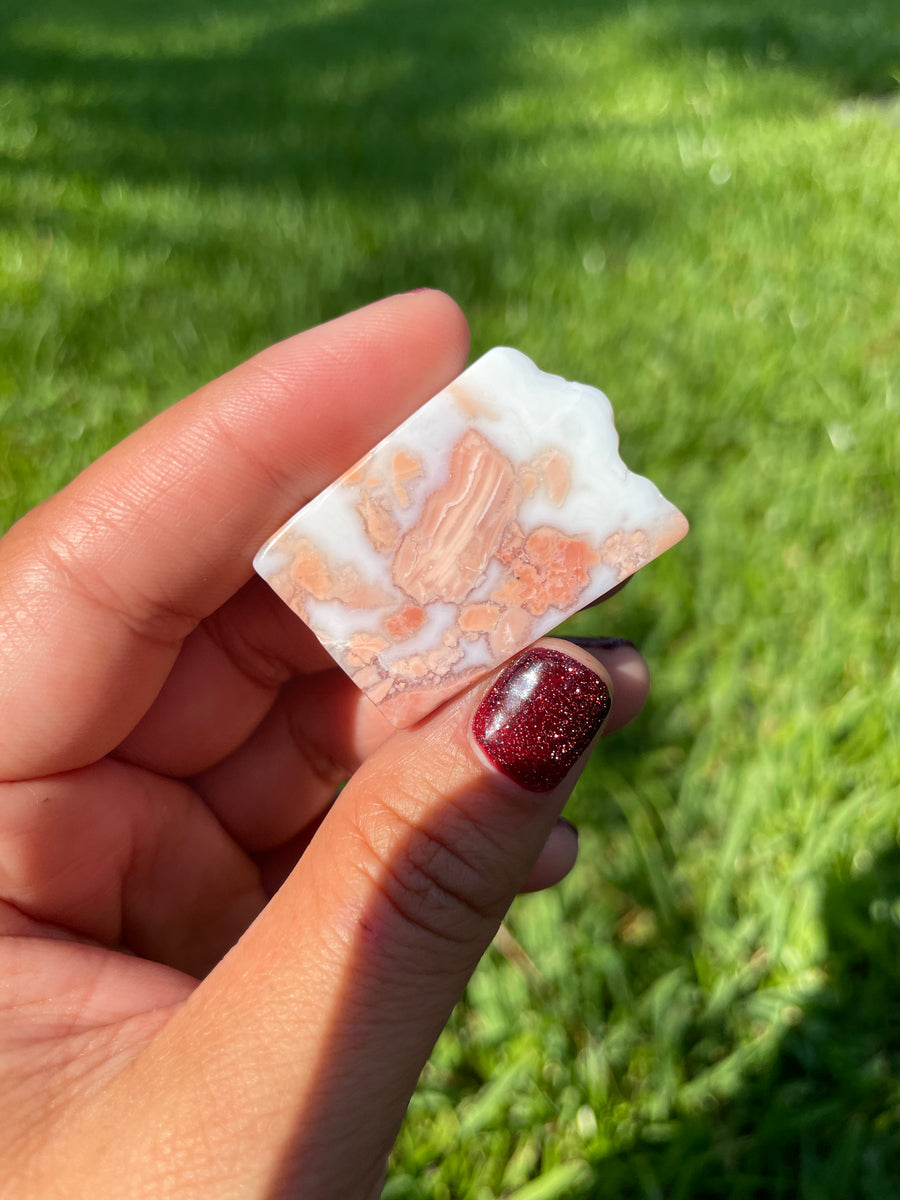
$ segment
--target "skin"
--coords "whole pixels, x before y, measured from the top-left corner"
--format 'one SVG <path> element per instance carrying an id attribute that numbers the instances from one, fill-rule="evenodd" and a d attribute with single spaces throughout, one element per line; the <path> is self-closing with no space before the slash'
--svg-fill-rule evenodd
<path id="1" fill-rule="evenodd" d="M 493 678 L 481 681 L 410 730 L 394 731 L 333 664 L 306 628 L 250 571 L 252 553 L 286 518 L 465 367 L 468 343 L 465 321 L 453 302 L 439 293 L 421 292 L 387 300 L 276 345 L 158 416 L 13 527 L 0 542 L 0 1174 L 11 1200 L 63 1198 L 367 1198 L 378 1194 L 386 1156 L 430 1049 L 516 892 L 555 883 L 574 865 L 577 837 L 558 817 L 583 762 L 551 794 L 528 793 L 494 769 L 470 737 L 470 718 Z M 630 646 L 594 651 L 550 641 L 598 671 L 614 691 L 607 733 L 634 717 L 647 695 L 647 667 Z"/>

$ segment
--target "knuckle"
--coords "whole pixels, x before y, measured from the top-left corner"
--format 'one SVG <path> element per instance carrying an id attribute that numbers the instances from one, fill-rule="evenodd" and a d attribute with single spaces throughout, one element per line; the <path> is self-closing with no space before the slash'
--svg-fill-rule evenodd
<path id="1" fill-rule="evenodd" d="M 307 730 L 301 713 L 296 710 L 288 703 L 284 710 L 284 720 L 288 736 L 301 759 L 307 766 L 313 778 L 325 792 L 333 792 L 346 779 L 347 771 L 321 748 Z"/>
<path id="2" fill-rule="evenodd" d="M 33 548 L 33 572 L 47 581 L 47 586 L 82 603 L 143 641 L 168 647 L 179 644 L 198 624 L 199 616 L 162 597 L 150 597 L 133 588 L 127 593 L 113 585 L 111 573 L 104 570 L 105 555 L 104 544 L 112 544 L 120 519 L 112 510 L 97 518 L 85 511 L 78 514 L 79 527 L 45 530 Z"/>
<path id="3" fill-rule="evenodd" d="M 500 849 L 488 830 L 473 819 L 469 810 L 478 807 L 477 797 L 469 796 L 466 804 L 432 796 L 414 795 L 394 787 L 389 795 L 368 797 L 354 824 L 359 849 L 356 860 L 395 915 L 416 932 L 456 944 L 482 940 L 501 920 L 516 890 L 512 881 L 504 879 Z"/>
<path id="4" fill-rule="evenodd" d="M 235 614 L 226 606 L 210 616 L 201 628 L 236 671 L 265 689 L 273 690 L 282 686 L 290 677 L 290 671 L 277 651 L 271 650 L 257 641 L 241 613 Z"/>

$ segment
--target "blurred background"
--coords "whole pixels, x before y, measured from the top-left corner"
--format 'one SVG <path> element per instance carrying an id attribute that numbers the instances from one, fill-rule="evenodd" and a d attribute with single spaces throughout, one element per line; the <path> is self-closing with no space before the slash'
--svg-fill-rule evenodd
<path id="1" fill-rule="evenodd" d="M 896 0 L 634 0 L 197 0 L 0 2 L 0 526 L 4 526 L 152 413 L 280 337 L 391 292 L 429 284 L 451 292 L 471 319 L 474 353 L 508 342 L 549 370 L 601 386 L 614 400 L 625 461 L 654 480 L 693 522 L 689 538 L 570 630 L 628 636 L 644 648 L 656 678 L 644 715 L 598 753 L 570 808 L 583 836 L 578 869 L 553 893 L 520 899 L 431 1058 L 402 1132 L 385 1195 L 390 1200 L 488 1200 L 896 1197 L 900 1192 L 900 673 L 898 667 L 900 392 L 900 10 Z"/>

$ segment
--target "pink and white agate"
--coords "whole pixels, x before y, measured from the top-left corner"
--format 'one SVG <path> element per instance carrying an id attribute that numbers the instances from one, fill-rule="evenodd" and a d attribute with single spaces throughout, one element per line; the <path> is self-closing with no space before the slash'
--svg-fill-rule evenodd
<path id="1" fill-rule="evenodd" d="M 392 723 L 405 728 L 607 591 L 682 538 L 688 523 L 648 479 L 631 473 L 620 459 L 611 406 L 602 391 L 541 372 L 523 353 L 502 346 L 489 351 L 293 517 L 262 548 L 253 561 L 257 571 L 309 627 L 348 675 Z"/>

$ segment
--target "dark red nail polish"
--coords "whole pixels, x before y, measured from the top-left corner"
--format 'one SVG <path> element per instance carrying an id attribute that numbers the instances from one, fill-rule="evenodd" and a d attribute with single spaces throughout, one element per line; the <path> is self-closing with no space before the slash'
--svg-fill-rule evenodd
<path id="1" fill-rule="evenodd" d="M 499 770 L 528 790 L 545 793 L 557 786 L 588 746 L 608 714 L 611 703 L 608 688 L 599 675 L 570 656 L 552 649 L 537 646 L 514 659 L 482 700 L 473 718 L 473 733 L 482 750 Z"/>

